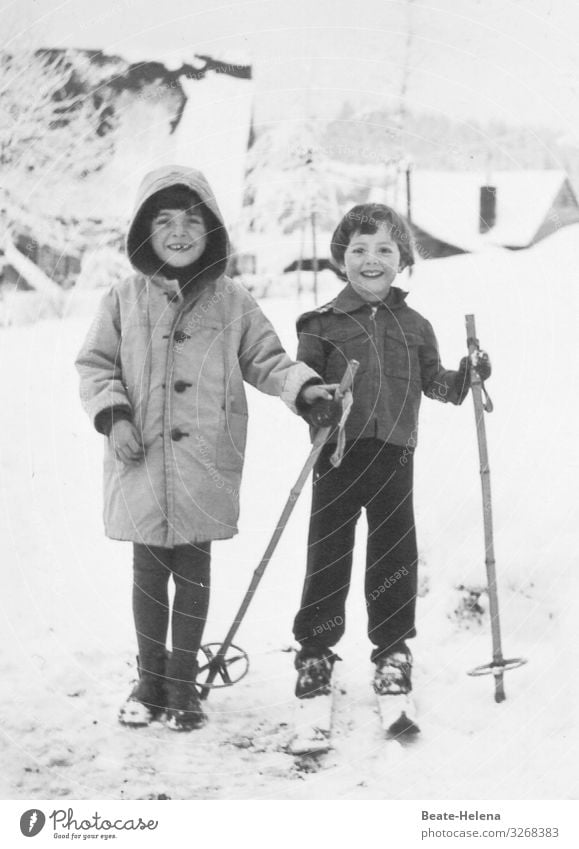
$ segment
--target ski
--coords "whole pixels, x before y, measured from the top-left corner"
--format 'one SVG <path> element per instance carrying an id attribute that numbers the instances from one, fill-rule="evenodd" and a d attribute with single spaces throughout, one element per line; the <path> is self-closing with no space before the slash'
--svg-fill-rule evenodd
<path id="1" fill-rule="evenodd" d="M 326 753 L 332 748 L 331 739 L 331 732 L 333 701 L 333 687 L 330 692 L 309 698 L 296 699 L 294 718 L 294 733 L 287 747 L 287 751 L 294 756 Z"/>
<path id="2" fill-rule="evenodd" d="M 376 694 L 376 698 L 382 727 L 388 739 L 408 738 L 421 732 L 418 724 L 416 706 L 411 694 Z"/>

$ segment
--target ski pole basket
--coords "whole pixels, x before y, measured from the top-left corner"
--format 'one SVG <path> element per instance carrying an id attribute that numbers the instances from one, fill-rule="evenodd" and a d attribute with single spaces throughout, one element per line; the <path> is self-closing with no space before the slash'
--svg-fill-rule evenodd
<path id="1" fill-rule="evenodd" d="M 231 643 L 224 654 L 218 658 L 221 643 L 209 643 L 201 646 L 200 650 L 205 657 L 207 662 L 199 667 L 196 682 L 204 689 L 218 689 L 231 686 L 244 678 L 249 670 L 249 658 L 246 651 Z M 217 674 L 209 681 L 209 676 L 213 671 Z"/>
<path id="2" fill-rule="evenodd" d="M 472 676 L 495 675 L 495 699 L 497 703 L 504 701 L 506 697 L 504 689 L 503 672 L 523 666 L 527 661 L 523 658 L 504 659 L 502 653 L 498 592 L 494 549 L 490 473 L 484 414 L 493 412 L 493 405 L 484 388 L 484 384 L 476 367 L 479 344 L 476 334 L 475 316 L 470 314 L 465 316 L 470 367 L 470 378 L 477 432 L 483 505 L 483 515 L 485 550 L 485 563 L 487 576 L 493 653 L 493 659 L 491 663 L 478 666 L 467 673 Z"/>
<path id="3" fill-rule="evenodd" d="M 470 676 L 476 677 L 491 674 L 497 675 L 509 670 L 517 668 L 527 663 L 527 660 L 523 658 L 513 658 L 511 659 L 503 659 L 499 661 L 494 661 L 488 664 L 484 664 L 476 667 L 467 673 Z"/>

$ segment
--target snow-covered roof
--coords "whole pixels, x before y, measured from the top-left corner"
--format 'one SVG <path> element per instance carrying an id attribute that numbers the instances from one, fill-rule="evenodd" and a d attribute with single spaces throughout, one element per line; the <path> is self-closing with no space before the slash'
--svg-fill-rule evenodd
<path id="1" fill-rule="evenodd" d="M 411 180 L 412 220 L 414 224 L 437 239 L 467 251 L 475 251 L 487 246 L 527 247 L 531 243 L 567 177 L 563 170 L 531 170 L 480 172 L 465 172 L 413 170 Z M 497 208 L 495 225 L 485 234 L 479 233 L 480 189 L 484 184 L 496 187 Z M 377 189 L 372 192 L 372 200 L 388 202 L 389 191 Z M 403 200 L 400 211 L 406 213 L 405 175 L 398 193 Z"/>

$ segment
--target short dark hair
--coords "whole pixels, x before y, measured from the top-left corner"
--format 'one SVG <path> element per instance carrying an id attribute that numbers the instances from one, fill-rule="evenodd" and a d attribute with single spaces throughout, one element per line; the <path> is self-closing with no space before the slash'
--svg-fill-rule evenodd
<path id="1" fill-rule="evenodd" d="M 344 254 L 353 234 L 373 234 L 384 228 L 399 248 L 401 258 L 402 268 L 411 267 L 414 263 L 414 255 L 412 235 L 406 220 L 393 209 L 383 204 L 374 203 L 356 205 L 348 212 L 344 216 L 338 225 L 332 237 L 330 247 L 332 257 L 339 271 L 344 262 Z"/>
<path id="2" fill-rule="evenodd" d="M 206 215 L 206 211 L 205 207 L 197 193 L 183 185 L 178 184 L 161 190 L 152 195 L 144 204 L 142 210 L 145 226 L 151 226 L 152 222 L 162 209 L 191 210 L 199 211 L 205 220 Z"/>

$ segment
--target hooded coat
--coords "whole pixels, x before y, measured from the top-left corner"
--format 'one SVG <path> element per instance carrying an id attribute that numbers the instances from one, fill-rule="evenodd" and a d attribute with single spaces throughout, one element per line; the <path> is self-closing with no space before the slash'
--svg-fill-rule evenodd
<path id="1" fill-rule="evenodd" d="M 200 282 L 182 291 L 179 282 L 151 272 L 150 259 L 144 250 L 141 214 L 145 203 L 160 190 L 181 184 L 194 191 L 222 228 L 223 220 L 209 185 L 201 172 L 171 165 L 148 174 L 141 185 L 127 237 L 127 252 L 136 274 L 106 292 L 77 359 L 82 404 L 94 424 L 105 410 L 124 408 L 141 434 L 146 456 L 137 465 L 126 465 L 115 458 L 110 436 L 106 439 L 104 466 L 104 520 L 106 533 L 110 538 L 166 547 L 232 537 L 237 531 L 239 496 L 247 429 L 247 407 L 244 380 L 266 393 L 279 396 L 296 413 L 296 397 L 304 383 L 320 378 L 304 363 L 294 363 L 284 350 L 270 322 L 245 288 L 225 276 L 229 242 L 224 228 L 220 230 L 222 254 Z"/>

